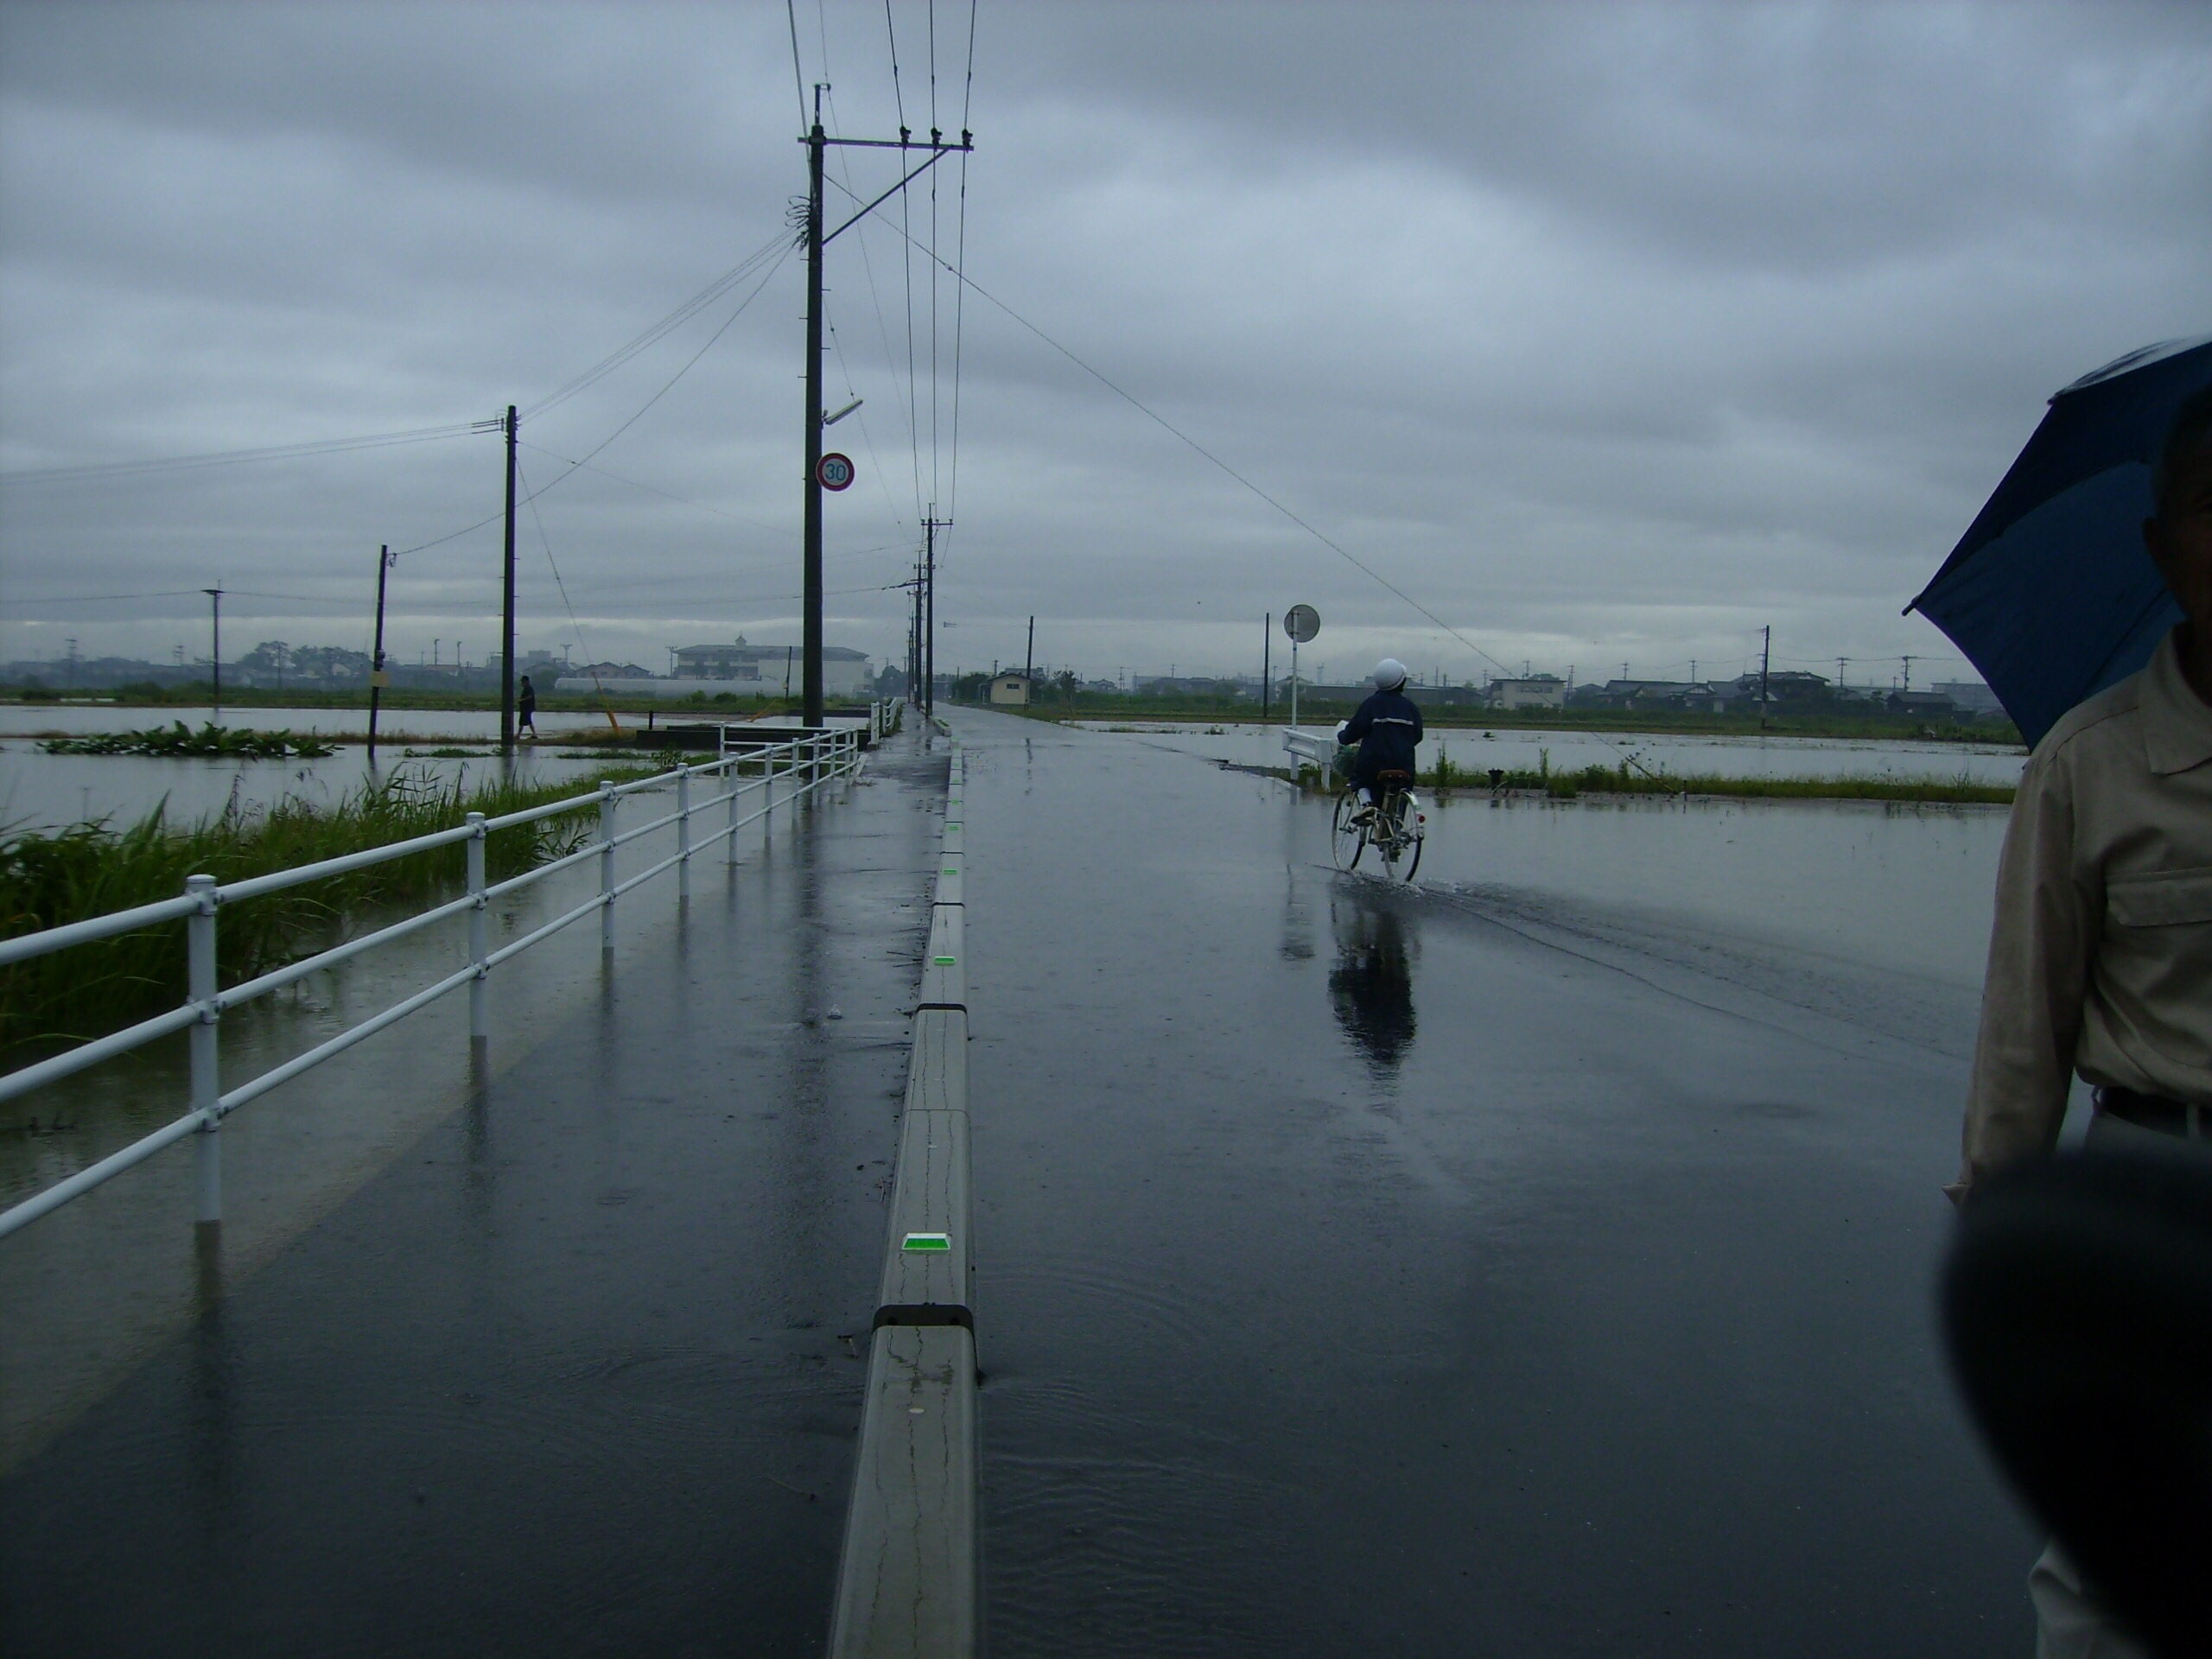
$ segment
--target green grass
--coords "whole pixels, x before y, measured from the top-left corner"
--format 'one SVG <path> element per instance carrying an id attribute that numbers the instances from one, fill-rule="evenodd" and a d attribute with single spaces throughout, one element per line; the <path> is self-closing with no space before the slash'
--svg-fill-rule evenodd
<path id="1" fill-rule="evenodd" d="M 188 874 L 208 874 L 226 883 L 450 828 L 474 810 L 493 817 L 581 793 L 591 785 L 579 780 L 521 787 L 499 781 L 471 789 L 403 773 L 365 785 L 331 807 L 287 799 L 275 806 L 174 824 L 162 807 L 124 829 L 103 821 L 53 832 L 0 834 L 0 937 L 11 937 L 179 895 Z M 179 1003 L 186 995 L 184 927 L 181 921 L 0 967 L 0 1046 L 87 1040 Z M 456 844 L 224 908 L 218 931 L 219 981 L 231 985 L 342 939 L 353 923 L 384 907 L 457 893 L 465 880 L 465 845 Z M 594 807 L 490 836 L 486 868 L 495 881 L 575 849 L 595 827 Z M 620 782 L 658 769 L 629 768 L 612 773 Z"/>

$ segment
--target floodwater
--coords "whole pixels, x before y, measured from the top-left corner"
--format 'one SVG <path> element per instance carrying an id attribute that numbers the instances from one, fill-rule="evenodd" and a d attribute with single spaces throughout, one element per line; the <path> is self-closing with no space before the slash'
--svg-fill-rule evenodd
<path id="1" fill-rule="evenodd" d="M 207 721 L 207 710 L 118 709 L 109 704 L 0 705 L 0 830 L 43 830 L 92 820 L 128 824 L 162 804 L 176 823 L 296 799 L 329 805 L 371 779 L 403 776 L 425 786 L 471 788 L 484 779 L 503 775 L 495 747 L 499 721 L 496 710 L 390 710 L 381 721 L 378 760 L 372 766 L 364 746 L 348 742 L 319 760 L 168 759 L 47 754 L 28 734 L 58 732 L 88 734 L 167 726 L 180 719 L 194 730 Z M 626 748 L 593 753 L 563 748 L 563 735 L 606 731 L 602 715 L 541 715 L 543 747 L 525 744 L 518 751 L 512 775 L 524 783 L 588 780 L 639 758 Z M 254 709 L 226 710 L 225 727 L 359 734 L 365 716 L 359 710 Z M 481 751 L 467 757 L 434 757 L 435 748 L 472 746 Z"/>
<path id="2" fill-rule="evenodd" d="M 861 779 L 749 831 L 736 868 L 702 857 L 686 906 L 671 872 L 620 901 L 615 954 L 601 957 L 594 917 L 493 972 L 490 1055 L 472 1062 L 462 993 L 241 1109 L 225 1123 L 226 1219 L 212 1239 L 191 1227 L 191 1148 L 170 1150 L 1 1243 L 0 1651 L 27 1654 L 819 1653 L 859 1404 L 912 994 L 928 916 L 925 876 L 943 810 L 944 766 L 903 740 Z M 453 964 L 458 936 L 417 942 L 311 981 L 297 1003 L 222 1024 L 230 1082 Z M 70 1131 L 29 1137 L 45 1180 L 178 1108 L 177 1055 L 4 1109 L 61 1114 Z M 591 887 L 590 868 L 499 928 L 510 934 Z M 621 851 L 624 875 L 669 849 L 665 835 Z"/>
<path id="3" fill-rule="evenodd" d="M 1327 800 L 1142 739 L 960 710 L 964 786 L 986 1591 L 1000 1652 L 1844 1656 L 2026 1651 L 2025 1571 L 2039 1544 L 1985 1460 L 1946 1379 L 1931 1319 L 2002 812 L 1795 803 L 1444 803 L 1411 888 L 1330 868 Z M 169 1154 L 0 1247 L 0 1319 L 35 1306 L 46 1331 L 86 1351 L 57 1432 L 0 1478 L 0 1624 L 15 1653 L 819 1652 L 849 1461 L 944 773 L 909 751 L 674 908 L 628 911 L 616 971 L 600 972 L 588 921 L 571 956 L 495 981 L 494 1067 L 480 1087 L 461 1075 L 458 999 L 324 1084 L 318 1071 L 233 1119 L 242 1235 L 264 1169 L 313 1168 L 318 1136 L 359 1137 L 304 1211 L 274 1212 L 211 1278 L 186 1245 L 189 1156 Z"/>
<path id="4" fill-rule="evenodd" d="M 2016 746 L 1846 738 L 1640 734 L 1433 728 L 1421 753 L 1425 766 L 1442 754 L 1466 771 L 1536 771 L 1548 753 L 1550 770 L 1573 772 L 1594 765 L 1638 767 L 1665 773 L 1789 778 L 1884 777 L 2010 785 L 2016 783 L 2027 753 Z M 1182 752 L 1249 766 L 1285 766 L 1281 726 L 1167 722 L 1155 725 L 1119 721 L 1081 722 L 1083 728 L 1111 732 Z M 1307 721 L 1306 729 L 1325 732 L 1332 726 Z"/>

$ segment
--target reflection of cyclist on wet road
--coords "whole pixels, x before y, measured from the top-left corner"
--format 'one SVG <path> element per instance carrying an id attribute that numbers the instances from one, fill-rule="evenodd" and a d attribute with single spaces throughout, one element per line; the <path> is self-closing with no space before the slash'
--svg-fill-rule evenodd
<path id="1" fill-rule="evenodd" d="M 1338 757 L 1339 771 L 1348 770 L 1351 781 L 1360 790 L 1363 817 L 1371 813 L 1376 799 L 1376 784 L 1378 774 L 1388 770 L 1404 772 L 1408 782 L 1415 768 L 1415 752 L 1424 733 L 1420 710 L 1405 692 L 1408 671 L 1395 659 L 1385 658 L 1376 665 L 1370 677 L 1376 687 L 1351 717 L 1338 727 L 1336 738 L 1340 746 L 1358 745 L 1358 753 L 1347 770 Z"/>

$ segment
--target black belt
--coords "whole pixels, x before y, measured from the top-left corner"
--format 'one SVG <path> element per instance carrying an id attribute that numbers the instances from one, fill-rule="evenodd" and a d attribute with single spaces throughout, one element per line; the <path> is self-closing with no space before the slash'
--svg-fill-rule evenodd
<path id="1" fill-rule="evenodd" d="M 2094 1097 L 2097 1110 L 2139 1128 L 2193 1140 L 2212 1135 L 2212 1109 L 2118 1087 L 2106 1086 L 2096 1089 Z"/>

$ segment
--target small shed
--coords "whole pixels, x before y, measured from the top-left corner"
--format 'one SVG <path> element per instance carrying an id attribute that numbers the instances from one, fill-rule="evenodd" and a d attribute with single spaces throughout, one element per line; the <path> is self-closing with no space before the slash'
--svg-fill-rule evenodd
<path id="1" fill-rule="evenodd" d="M 1007 706 L 1027 706 L 1032 700 L 1032 687 L 1030 679 L 1023 674 L 1007 672 L 994 677 L 988 685 L 988 702 L 993 705 Z"/>

